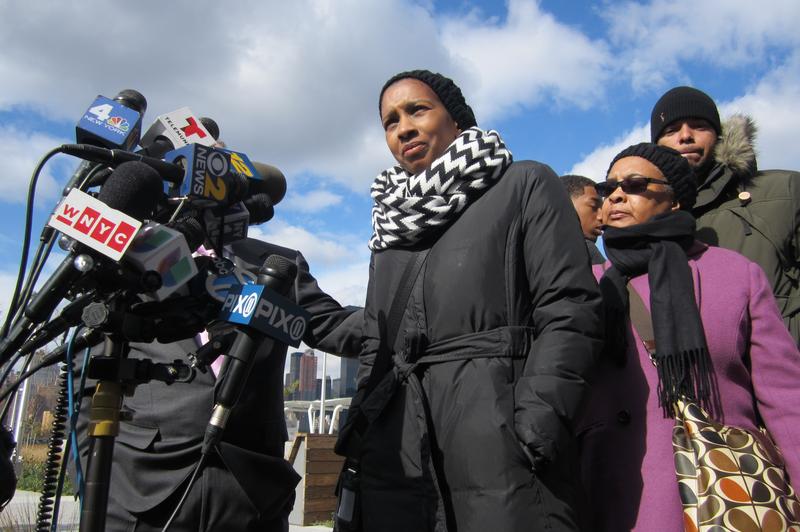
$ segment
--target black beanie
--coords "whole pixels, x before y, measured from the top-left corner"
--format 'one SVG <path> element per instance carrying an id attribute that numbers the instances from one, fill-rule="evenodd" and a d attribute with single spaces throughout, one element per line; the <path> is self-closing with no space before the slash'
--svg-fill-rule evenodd
<path id="1" fill-rule="evenodd" d="M 697 194 L 697 184 L 696 177 L 688 161 L 675 150 L 667 147 L 651 143 L 641 143 L 628 147 L 617 154 L 609 166 L 606 175 L 608 174 L 615 163 L 622 158 L 633 156 L 644 158 L 656 166 L 662 173 L 673 190 L 675 199 L 680 205 L 680 209 L 689 211 L 695 203 Z"/>
<path id="2" fill-rule="evenodd" d="M 383 94 L 388 87 L 401 79 L 412 78 L 423 82 L 433 90 L 461 131 L 477 125 L 473 111 L 466 102 L 460 88 L 450 79 L 438 73 L 434 73 L 427 70 L 414 70 L 400 73 L 393 76 L 384 84 L 379 97 L 379 114 Z"/>
<path id="3" fill-rule="evenodd" d="M 712 98 L 700 90 L 686 86 L 680 86 L 667 91 L 657 102 L 652 110 L 650 122 L 651 130 L 651 142 L 657 142 L 666 126 L 678 119 L 693 118 L 705 119 L 716 131 L 717 135 L 721 135 L 721 123 L 717 108 Z"/>

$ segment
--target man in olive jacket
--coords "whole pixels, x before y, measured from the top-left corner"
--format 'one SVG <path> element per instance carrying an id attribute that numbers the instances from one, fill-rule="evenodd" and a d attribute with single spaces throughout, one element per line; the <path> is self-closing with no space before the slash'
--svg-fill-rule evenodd
<path id="1" fill-rule="evenodd" d="M 796 343 L 800 344 L 800 199 L 800 173 L 786 170 L 758 170 L 754 147 L 756 126 L 748 116 L 736 115 L 721 123 L 716 105 L 708 95 L 692 87 L 676 87 L 664 94 L 654 106 L 651 116 L 651 137 L 653 142 L 676 149 L 689 161 L 698 177 L 699 186 L 697 201 L 692 211 L 697 220 L 697 238 L 709 244 L 735 250 L 759 264 L 766 272 L 784 320 Z"/>

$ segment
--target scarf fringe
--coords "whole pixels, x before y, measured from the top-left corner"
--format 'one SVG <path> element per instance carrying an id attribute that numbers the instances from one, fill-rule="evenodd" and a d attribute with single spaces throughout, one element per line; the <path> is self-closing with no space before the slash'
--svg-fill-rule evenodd
<path id="1" fill-rule="evenodd" d="M 665 417 L 674 417 L 674 406 L 680 398 L 695 402 L 708 411 L 711 407 L 710 401 L 712 396 L 712 371 L 709 354 L 706 348 L 700 348 L 666 355 L 658 357 L 657 369 L 659 380 L 658 390 L 659 404 L 663 411 Z"/>

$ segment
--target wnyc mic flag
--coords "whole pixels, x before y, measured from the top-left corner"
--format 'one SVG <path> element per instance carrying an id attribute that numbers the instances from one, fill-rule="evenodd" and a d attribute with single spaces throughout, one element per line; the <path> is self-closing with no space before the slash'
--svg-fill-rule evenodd
<path id="1" fill-rule="evenodd" d="M 77 189 L 73 188 L 57 207 L 48 224 L 51 227 L 108 257 L 115 261 L 119 261 L 130 245 L 134 236 L 142 225 L 140 221 L 122 212 L 109 207 L 101 201 Z"/>

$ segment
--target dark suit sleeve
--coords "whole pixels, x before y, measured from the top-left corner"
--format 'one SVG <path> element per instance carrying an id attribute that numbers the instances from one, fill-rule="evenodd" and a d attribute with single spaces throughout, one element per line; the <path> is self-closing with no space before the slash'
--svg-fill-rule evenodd
<path id="1" fill-rule="evenodd" d="M 296 260 L 298 271 L 295 286 L 297 303 L 311 314 L 310 326 L 303 339 L 306 344 L 314 348 L 330 353 L 348 357 L 357 357 L 361 349 L 361 345 L 363 326 L 363 309 L 351 306 L 344 307 L 332 297 L 321 289 L 316 280 L 311 274 L 307 262 L 299 251 Z"/>
<path id="2" fill-rule="evenodd" d="M 574 421 L 586 387 L 587 374 L 592 370 L 601 346 L 601 325 L 602 311 L 600 293 L 588 262 L 586 247 L 578 222 L 566 193 L 549 167 L 539 165 L 529 171 L 538 174 L 526 188 L 522 200 L 522 210 L 524 257 L 532 305 L 532 324 L 535 330 L 535 339 L 526 359 L 523 375 L 515 387 L 515 426 L 518 436 L 533 452 L 546 461 L 553 460 L 562 446 L 572 437 Z"/>

